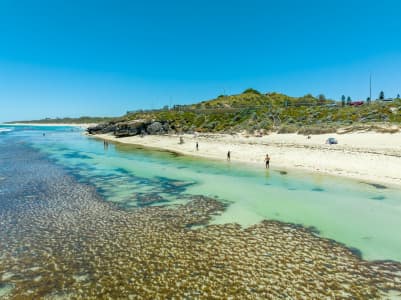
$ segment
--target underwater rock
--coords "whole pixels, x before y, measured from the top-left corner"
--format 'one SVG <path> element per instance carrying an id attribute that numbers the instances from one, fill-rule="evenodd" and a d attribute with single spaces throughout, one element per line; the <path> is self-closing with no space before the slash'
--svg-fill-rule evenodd
<path id="1" fill-rule="evenodd" d="M 380 196 L 375 196 L 370 198 L 370 199 L 375 200 L 383 200 L 387 198 L 384 196 L 378 195 Z"/>
<path id="2" fill-rule="evenodd" d="M 387 189 L 387 187 L 381 184 L 366 182 L 360 182 L 368 185 L 369 185 L 376 188 L 377 189 Z"/>
<path id="3" fill-rule="evenodd" d="M 7 283 L 3 282 L 0 282 L 0 299 L 3 299 L 3 296 L 6 299 L 5 297 L 9 296 L 12 292 L 14 288 L 14 285 L 12 284 Z"/>

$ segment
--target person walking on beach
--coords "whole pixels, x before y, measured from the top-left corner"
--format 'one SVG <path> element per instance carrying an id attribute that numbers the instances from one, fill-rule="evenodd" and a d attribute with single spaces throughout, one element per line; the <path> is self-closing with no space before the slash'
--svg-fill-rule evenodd
<path id="1" fill-rule="evenodd" d="M 196 143 L 196 151 L 200 150 L 199 149 L 199 146 L 197 141 Z"/>
<path id="2" fill-rule="evenodd" d="M 230 149 L 227 153 L 227 161 L 230 161 L 231 157 L 231 154 Z"/>
<path id="3" fill-rule="evenodd" d="M 270 158 L 268 154 L 266 154 L 265 161 L 265 168 L 269 168 L 269 166 Z"/>

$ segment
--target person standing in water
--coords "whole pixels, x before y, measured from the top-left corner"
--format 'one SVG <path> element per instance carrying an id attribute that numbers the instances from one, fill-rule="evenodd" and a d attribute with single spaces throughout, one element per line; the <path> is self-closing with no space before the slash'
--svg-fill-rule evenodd
<path id="1" fill-rule="evenodd" d="M 269 168 L 270 158 L 268 154 L 266 154 L 265 161 L 265 168 Z"/>
<path id="2" fill-rule="evenodd" d="M 230 161 L 231 157 L 231 154 L 230 149 L 227 153 L 227 161 Z"/>
<path id="3" fill-rule="evenodd" d="M 196 151 L 200 150 L 199 149 L 199 146 L 197 141 L 196 143 Z"/>

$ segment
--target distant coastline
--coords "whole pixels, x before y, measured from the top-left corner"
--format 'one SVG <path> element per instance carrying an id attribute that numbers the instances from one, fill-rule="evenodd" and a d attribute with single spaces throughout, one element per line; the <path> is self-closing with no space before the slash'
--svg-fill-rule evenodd
<path id="1" fill-rule="evenodd" d="M 77 127 L 86 128 L 97 125 L 97 123 L 0 123 L 0 125 L 15 126 L 45 126 L 54 127 L 59 126 L 61 127 L 66 126 L 70 126 Z"/>

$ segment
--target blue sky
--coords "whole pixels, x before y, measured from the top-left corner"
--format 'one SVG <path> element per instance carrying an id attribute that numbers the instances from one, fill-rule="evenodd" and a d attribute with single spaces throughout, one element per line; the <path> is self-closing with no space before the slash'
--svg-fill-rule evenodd
<path id="1" fill-rule="evenodd" d="M 250 86 L 264 92 L 275 91 L 297 96 L 309 93 L 316 95 L 322 93 L 337 100 L 344 94 L 355 99 L 364 99 L 368 96 L 369 72 L 373 78 L 373 97 L 384 89 L 386 96 L 394 96 L 401 91 L 401 0 L 365 1 L 340 0 L 272 1 L 225 1 L 173 1 L 75 1 L 25 1 L 1 0 L 0 5 L 0 121 L 49 117 L 121 115 L 127 110 L 142 108 L 156 108 L 165 105 L 197 102 L 225 93 L 239 93 Z"/>

